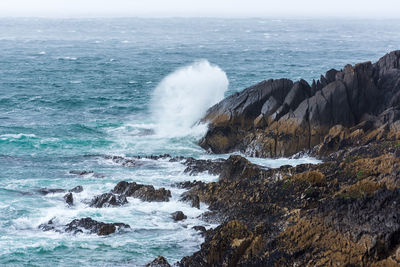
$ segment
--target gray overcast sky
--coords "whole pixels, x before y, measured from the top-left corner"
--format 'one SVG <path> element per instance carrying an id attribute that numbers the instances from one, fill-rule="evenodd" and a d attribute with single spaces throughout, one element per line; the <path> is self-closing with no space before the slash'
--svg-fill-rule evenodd
<path id="1" fill-rule="evenodd" d="M 0 17 L 26 16 L 49 17 L 98 17 L 131 16 L 161 17 L 176 16 L 188 17 L 192 16 L 223 17 L 243 17 L 254 16 L 277 17 L 323 17 L 328 16 L 332 17 L 391 18 L 400 18 L 400 0 L 277 0 L 157 0 L 0 0 Z"/>

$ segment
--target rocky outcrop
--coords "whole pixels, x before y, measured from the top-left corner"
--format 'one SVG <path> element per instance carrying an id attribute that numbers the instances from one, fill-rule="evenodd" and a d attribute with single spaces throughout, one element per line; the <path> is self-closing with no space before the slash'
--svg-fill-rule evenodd
<path id="1" fill-rule="evenodd" d="M 394 140 L 399 137 L 400 121 L 400 51 L 394 51 L 381 58 L 377 63 L 365 62 L 353 66 L 349 65 L 345 66 L 343 70 L 331 70 L 310 86 L 305 80 L 294 82 L 285 79 L 265 81 L 228 97 L 209 109 L 202 121 L 209 123 L 209 130 L 199 143 L 202 147 L 216 153 L 224 153 L 234 151 L 240 151 L 252 155 L 266 157 L 290 156 L 302 150 L 312 150 L 317 155 L 326 155 L 340 148 L 357 144 L 365 144 L 380 139 Z"/>
<path id="2" fill-rule="evenodd" d="M 111 234 L 121 230 L 125 230 L 130 228 L 130 226 L 126 224 L 122 223 L 107 223 L 99 222 L 87 217 L 88 218 L 76 219 L 65 225 L 57 225 L 54 218 L 46 223 L 39 225 L 38 228 L 44 231 L 54 231 L 62 233 L 65 232 L 74 234 L 83 233 L 96 234 L 102 236 Z"/>
<path id="3" fill-rule="evenodd" d="M 126 224 L 120 223 L 105 223 L 96 221 L 88 217 L 86 218 L 80 219 L 76 219 L 66 225 L 65 230 L 65 232 L 70 232 L 74 234 L 81 233 L 85 232 L 94 233 L 101 236 L 104 235 L 108 235 L 116 232 L 117 230 L 122 229 L 126 229 L 130 228 L 130 226 Z"/>
<path id="4" fill-rule="evenodd" d="M 94 197 L 91 201 L 89 205 L 91 207 L 100 208 L 107 207 L 120 206 L 125 204 L 128 203 L 126 196 L 122 195 L 115 195 L 111 193 L 105 193 Z"/>
<path id="5" fill-rule="evenodd" d="M 169 267 L 171 266 L 165 258 L 161 256 L 158 257 L 151 262 L 146 265 L 146 267 Z"/>
<path id="6" fill-rule="evenodd" d="M 121 196 L 138 198 L 144 201 L 153 202 L 151 201 L 161 202 L 168 201 L 171 196 L 171 191 L 164 188 L 155 189 L 152 185 L 144 185 L 138 184 L 134 182 L 130 183 L 125 181 L 120 181 L 114 188 L 111 192 Z"/>

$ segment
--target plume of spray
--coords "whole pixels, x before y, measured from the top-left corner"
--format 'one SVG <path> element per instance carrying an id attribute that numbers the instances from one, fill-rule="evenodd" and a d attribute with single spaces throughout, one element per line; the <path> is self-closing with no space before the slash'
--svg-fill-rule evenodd
<path id="1" fill-rule="evenodd" d="M 206 129 L 206 125 L 202 125 L 197 123 L 205 114 L 208 108 L 217 103 L 224 98 L 224 94 L 228 88 L 229 83 L 225 72 L 215 65 L 211 64 L 206 60 L 202 60 L 176 70 L 164 78 L 158 85 L 153 93 L 151 107 L 154 120 L 156 124 L 155 133 L 160 136 L 167 137 L 179 137 L 191 135 L 195 136 L 199 136 L 205 133 Z"/>

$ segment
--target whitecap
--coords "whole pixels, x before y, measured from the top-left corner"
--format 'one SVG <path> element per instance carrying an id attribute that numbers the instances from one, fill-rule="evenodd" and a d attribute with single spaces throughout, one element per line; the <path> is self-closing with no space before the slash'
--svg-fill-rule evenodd
<path id="1" fill-rule="evenodd" d="M 13 139 L 30 138 L 34 138 L 37 136 L 34 134 L 28 134 L 21 133 L 17 134 L 6 134 L 0 135 L 0 139 L 5 140 L 9 139 Z"/>

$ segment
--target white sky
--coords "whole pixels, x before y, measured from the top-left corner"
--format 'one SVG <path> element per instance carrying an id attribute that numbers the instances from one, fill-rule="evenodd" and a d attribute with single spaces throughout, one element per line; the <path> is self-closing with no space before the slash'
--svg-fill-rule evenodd
<path id="1" fill-rule="evenodd" d="M 400 18 L 400 0 L 144 0 L 0 0 L 0 17 L 30 16 L 41 17 L 117 17 L 125 16 L 154 17 L 168 17 L 172 16 L 187 17 L 195 16 L 206 17 L 250 17 L 328 17 L 389 18 Z"/>

